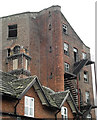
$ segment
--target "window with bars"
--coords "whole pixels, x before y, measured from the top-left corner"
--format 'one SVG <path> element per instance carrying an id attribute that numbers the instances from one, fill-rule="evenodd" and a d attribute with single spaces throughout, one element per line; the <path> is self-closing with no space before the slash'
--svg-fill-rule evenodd
<path id="1" fill-rule="evenodd" d="M 34 98 L 26 96 L 25 97 L 25 116 L 34 117 Z"/>
<path id="2" fill-rule="evenodd" d="M 64 53 L 65 55 L 69 55 L 69 45 L 68 44 L 64 42 Z"/>
<path id="3" fill-rule="evenodd" d="M 17 24 L 13 24 L 15 25 L 9 25 L 8 28 L 8 35 L 9 39 L 11 37 L 17 37 Z"/>

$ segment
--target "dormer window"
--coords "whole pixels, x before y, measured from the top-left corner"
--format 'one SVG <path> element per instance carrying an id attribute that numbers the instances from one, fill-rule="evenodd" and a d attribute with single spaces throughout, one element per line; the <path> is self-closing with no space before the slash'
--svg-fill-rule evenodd
<path id="1" fill-rule="evenodd" d="M 13 24 L 15 25 L 9 25 L 8 28 L 8 37 L 17 37 L 17 24 Z"/>
<path id="2" fill-rule="evenodd" d="M 20 52 L 20 46 L 15 46 L 13 50 L 14 54 L 16 54 Z"/>
<path id="3" fill-rule="evenodd" d="M 65 24 L 63 24 L 63 31 L 66 35 L 67 33 L 67 25 Z"/>

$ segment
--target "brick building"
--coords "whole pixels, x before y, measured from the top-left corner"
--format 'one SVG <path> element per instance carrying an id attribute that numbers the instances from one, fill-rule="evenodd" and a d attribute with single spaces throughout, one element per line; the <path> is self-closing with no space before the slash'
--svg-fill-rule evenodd
<path id="1" fill-rule="evenodd" d="M 90 48 L 85 45 L 68 22 L 64 16 L 61 12 L 60 6 L 53 6 L 43 10 L 39 12 L 27 12 L 8 16 L 0 18 L 0 23 L 2 23 L 2 70 L 1 75 L 2 85 L 0 89 L 2 96 L 2 113 L 3 117 L 7 116 L 17 116 L 21 117 L 25 116 L 37 118 L 58 118 L 65 117 L 79 119 L 79 118 L 84 118 L 88 117 L 95 118 L 94 106 L 94 102 L 92 82 L 91 64 L 94 64 L 94 62 L 90 60 Z M 31 105 L 27 104 L 26 101 L 32 101 Z M 8 105 L 8 108 L 5 106 Z M 31 109 L 32 111 L 28 110 Z"/>

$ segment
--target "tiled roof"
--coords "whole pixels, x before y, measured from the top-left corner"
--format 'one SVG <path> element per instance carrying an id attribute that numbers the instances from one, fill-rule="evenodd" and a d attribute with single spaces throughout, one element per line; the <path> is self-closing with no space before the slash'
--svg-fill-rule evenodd
<path id="1" fill-rule="evenodd" d="M 55 92 L 49 88 L 43 86 L 43 88 L 44 92 L 47 97 L 47 98 L 51 105 L 56 106 L 58 108 L 60 108 L 60 106 L 66 96 L 69 91 Z"/>
<path id="2" fill-rule="evenodd" d="M 19 79 L 15 76 L 11 75 L 7 73 L 5 73 L 1 71 L 0 72 L 0 94 L 4 94 L 3 95 L 5 94 L 10 95 L 14 97 L 18 98 L 20 95 L 26 88 L 30 83 L 36 76 L 32 76 L 27 78 Z"/>
<path id="3" fill-rule="evenodd" d="M 39 80 L 38 80 L 37 76 L 31 76 L 27 78 L 18 79 L 16 76 L 11 75 L 7 73 L 1 72 L 0 70 L 0 94 L 5 95 L 11 95 L 9 96 L 14 97 L 18 99 L 21 99 L 29 89 L 33 86 L 38 96 L 42 103 L 42 105 L 45 105 L 49 107 L 53 107 L 59 109 L 61 108 L 61 105 L 64 100 L 64 99 L 68 100 L 68 103 L 70 103 L 71 106 L 74 106 L 72 102 L 70 96 L 69 99 L 67 97 L 67 93 L 68 95 L 69 91 L 55 92 L 51 89 L 47 87 L 41 85 Z"/>

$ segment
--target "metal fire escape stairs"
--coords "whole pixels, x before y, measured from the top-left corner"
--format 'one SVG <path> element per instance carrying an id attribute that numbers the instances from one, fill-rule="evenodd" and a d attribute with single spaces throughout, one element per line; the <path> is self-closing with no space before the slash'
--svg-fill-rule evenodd
<path id="1" fill-rule="evenodd" d="M 77 91 L 76 86 L 75 87 L 76 83 L 75 84 L 74 86 L 73 84 L 75 81 L 73 80 L 77 78 L 77 76 L 84 66 L 85 66 L 95 63 L 93 62 L 88 59 L 83 59 L 81 60 L 78 62 L 74 63 L 74 69 L 73 74 L 68 72 L 65 72 L 64 76 L 64 80 L 65 90 L 69 89 L 73 97 L 76 104 L 77 106 L 78 104 L 78 95 Z M 82 105 L 83 101 L 82 103 L 82 99 L 80 102 L 80 105 Z"/>

